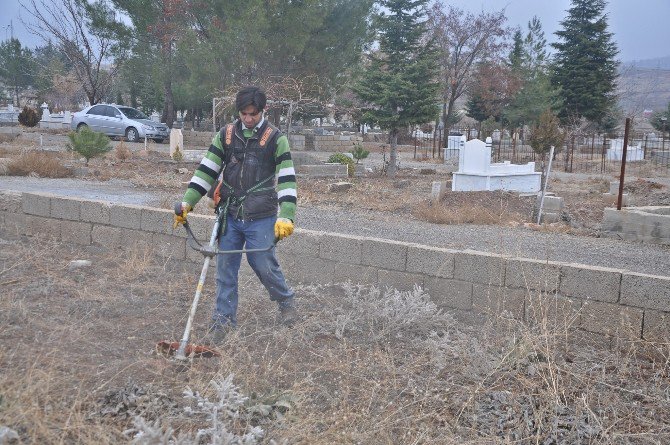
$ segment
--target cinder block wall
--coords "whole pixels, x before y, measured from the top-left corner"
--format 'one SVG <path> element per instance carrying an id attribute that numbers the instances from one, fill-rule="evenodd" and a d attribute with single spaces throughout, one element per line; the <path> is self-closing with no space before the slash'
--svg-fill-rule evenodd
<path id="1" fill-rule="evenodd" d="M 461 251 L 379 239 L 298 229 L 293 236 L 281 242 L 277 252 L 285 272 L 291 282 L 323 284 L 350 281 L 407 290 L 421 285 L 439 306 L 453 310 L 501 313 L 532 323 L 547 322 L 559 328 L 579 329 L 594 333 L 648 340 L 667 339 L 670 331 L 670 278 L 578 264 L 540 261 L 467 250 Z M 191 261 L 202 264 L 202 256 L 187 246 L 184 229 L 172 229 L 173 216 L 170 210 L 79 199 L 46 194 L 0 192 L 0 223 L 3 231 L 30 236 L 49 236 L 66 242 L 85 245 L 94 244 L 113 249 L 121 248 L 152 247 L 160 257 Z M 189 221 L 199 240 L 208 240 L 213 224 L 213 216 L 191 215 Z"/>

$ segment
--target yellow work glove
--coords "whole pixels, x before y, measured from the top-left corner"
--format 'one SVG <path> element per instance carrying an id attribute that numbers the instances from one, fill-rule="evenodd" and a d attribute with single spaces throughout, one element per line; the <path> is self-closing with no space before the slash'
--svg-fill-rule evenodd
<path id="1" fill-rule="evenodd" d="M 174 223 L 173 228 L 177 228 L 178 224 L 184 224 L 187 220 L 187 216 L 188 212 L 192 209 L 190 205 L 184 201 L 180 203 L 176 203 L 174 209 L 175 213 L 174 218 Z"/>
<path id="2" fill-rule="evenodd" d="M 292 235 L 294 228 L 293 222 L 289 219 L 285 218 L 278 218 L 276 222 L 274 227 L 275 237 L 278 241 L 286 237 Z"/>

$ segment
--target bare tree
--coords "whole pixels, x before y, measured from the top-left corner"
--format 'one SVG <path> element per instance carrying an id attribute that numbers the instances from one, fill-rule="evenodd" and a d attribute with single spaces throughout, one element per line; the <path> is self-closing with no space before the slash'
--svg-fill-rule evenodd
<path id="1" fill-rule="evenodd" d="M 115 48 L 114 40 L 103 33 L 97 33 L 90 28 L 91 21 L 87 14 L 86 4 L 79 0 L 29 0 L 28 4 L 21 3 L 21 5 L 35 21 L 23 21 L 24 26 L 33 34 L 38 36 L 46 42 L 53 41 L 66 56 L 76 77 L 85 93 L 90 105 L 100 102 L 109 90 L 117 73 L 117 65 L 110 63 L 113 52 Z M 103 67 L 105 63 L 109 64 Z"/>
<path id="2" fill-rule="evenodd" d="M 268 101 L 268 108 L 286 116 L 286 132 L 287 138 L 291 134 L 294 115 L 300 112 L 304 113 L 315 107 L 322 107 L 321 94 L 318 76 L 304 76 L 299 78 L 291 76 L 270 76 L 242 83 L 229 85 L 226 89 L 219 92 L 222 102 L 226 104 L 233 103 L 236 92 L 246 85 L 251 84 L 260 86 L 265 90 Z"/>
<path id="3" fill-rule="evenodd" d="M 482 12 L 476 15 L 451 6 L 445 12 L 443 3 L 437 2 L 433 6 L 428 25 L 437 44 L 441 51 L 440 62 L 442 73 L 442 94 L 443 100 L 442 119 L 448 134 L 448 129 L 454 123 L 455 109 L 455 103 L 467 90 L 469 81 L 477 65 L 481 62 L 494 59 L 501 54 L 502 50 L 506 47 L 506 36 L 511 35 L 512 30 L 504 26 L 507 19 L 503 10 L 490 13 Z"/>

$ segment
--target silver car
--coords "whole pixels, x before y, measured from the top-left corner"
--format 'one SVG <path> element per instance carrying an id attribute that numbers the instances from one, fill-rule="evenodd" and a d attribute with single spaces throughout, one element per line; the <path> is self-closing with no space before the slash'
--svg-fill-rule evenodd
<path id="1" fill-rule="evenodd" d="M 150 120 L 145 114 L 138 110 L 130 107 L 112 104 L 99 104 L 93 105 L 73 114 L 71 128 L 78 131 L 85 127 L 112 137 L 124 137 L 130 142 L 136 142 L 144 138 L 151 139 L 159 143 L 168 138 L 168 129 L 167 125 Z"/>

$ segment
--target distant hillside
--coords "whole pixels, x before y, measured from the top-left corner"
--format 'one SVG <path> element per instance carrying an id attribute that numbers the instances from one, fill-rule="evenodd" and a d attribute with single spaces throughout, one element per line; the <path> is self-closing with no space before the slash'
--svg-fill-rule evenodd
<path id="1" fill-rule="evenodd" d="M 638 114 L 645 110 L 651 110 L 658 111 L 666 109 L 670 99 L 670 57 L 659 59 L 649 59 L 659 64 L 649 67 L 642 67 L 639 62 L 622 65 L 619 71 L 618 91 L 619 95 L 619 102 L 622 108 L 628 113 Z M 658 68 L 664 59 L 666 68 Z"/>
<path id="2" fill-rule="evenodd" d="M 651 59 L 637 60 L 630 62 L 624 62 L 623 65 L 629 66 L 633 66 L 637 68 L 662 69 L 670 69 L 670 55 L 665 57 Z"/>

